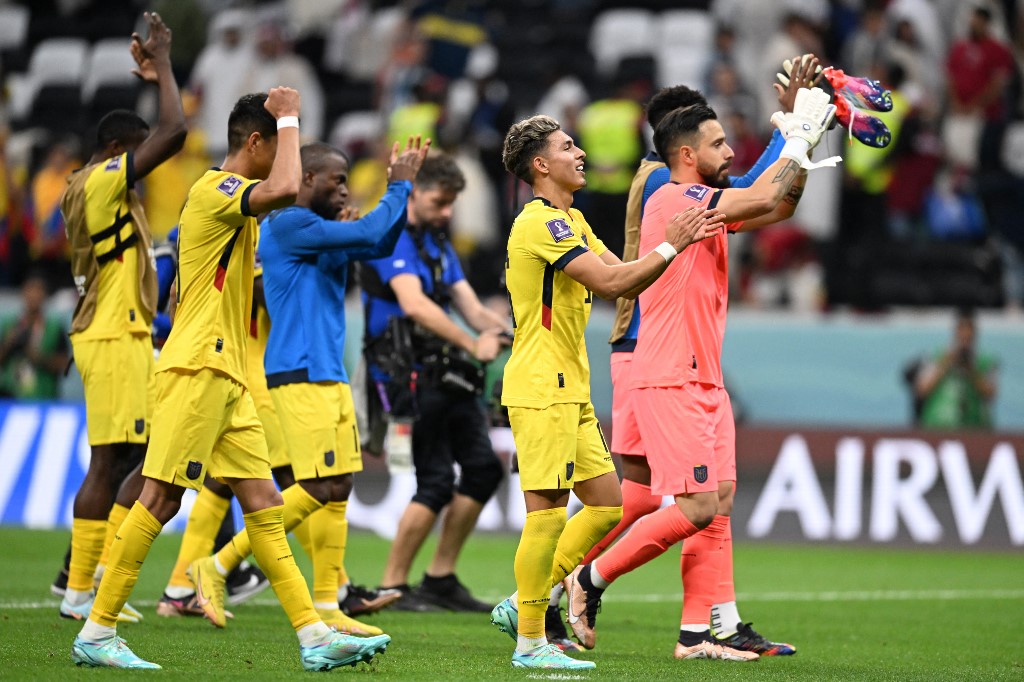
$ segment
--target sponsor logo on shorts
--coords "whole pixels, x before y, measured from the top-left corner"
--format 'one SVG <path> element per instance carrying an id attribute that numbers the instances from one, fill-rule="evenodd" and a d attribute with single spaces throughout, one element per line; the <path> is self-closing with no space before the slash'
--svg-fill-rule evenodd
<path id="1" fill-rule="evenodd" d="M 574 462 L 570 462 L 566 464 L 566 481 L 571 480 L 574 472 Z"/>
<path id="2" fill-rule="evenodd" d="M 684 192 L 684 196 L 691 198 L 697 201 L 702 201 L 706 195 L 711 189 L 705 185 L 695 184 L 688 187 Z"/>
<path id="3" fill-rule="evenodd" d="M 708 478 L 708 470 L 707 465 L 702 465 L 693 467 L 694 477 L 696 482 L 701 484 L 706 482 Z"/>
<path id="4" fill-rule="evenodd" d="M 546 226 L 556 243 L 574 236 L 572 229 L 564 219 L 558 218 L 546 222 Z"/>
<path id="5" fill-rule="evenodd" d="M 134 423 L 135 433 L 138 434 L 143 434 L 145 427 L 145 419 L 136 419 Z"/>
<path id="6" fill-rule="evenodd" d="M 335 454 L 334 450 L 329 450 L 324 453 L 324 461 L 326 466 L 329 467 L 333 466 L 335 462 Z"/>
<path id="7" fill-rule="evenodd" d="M 186 470 L 186 476 L 191 480 L 195 480 L 199 478 L 202 473 L 202 463 L 198 461 L 189 461 Z"/>
<path id="8" fill-rule="evenodd" d="M 233 197 L 242 184 L 242 180 L 234 176 L 228 176 L 217 186 L 217 190 L 229 197 Z"/>
<path id="9" fill-rule="evenodd" d="M 115 171 L 121 169 L 121 164 L 122 158 L 120 155 L 109 160 L 105 166 L 104 170 L 109 171 Z"/>

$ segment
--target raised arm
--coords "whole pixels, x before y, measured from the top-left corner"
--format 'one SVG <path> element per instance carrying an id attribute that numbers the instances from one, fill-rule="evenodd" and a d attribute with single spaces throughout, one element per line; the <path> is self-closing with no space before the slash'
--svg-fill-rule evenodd
<path id="1" fill-rule="evenodd" d="M 691 243 L 721 234 L 723 216 L 714 210 L 707 210 L 700 206 L 692 206 L 674 216 L 666 228 L 666 241 L 638 260 L 628 263 L 608 263 L 588 249 L 572 260 L 564 267 L 564 272 L 602 298 L 609 300 L 620 298 L 635 298 L 664 272 L 673 258 Z"/>
<path id="2" fill-rule="evenodd" d="M 275 158 L 269 175 L 265 180 L 255 185 L 249 196 L 249 213 L 254 216 L 293 204 L 298 192 L 301 179 L 301 166 L 299 132 L 297 121 L 300 111 L 301 101 L 298 91 L 284 86 L 270 89 L 264 107 L 278 120 L 277 146 Z"/>
<path id="3" fill-rule="evenodd" d="M 137 33 L 132 34 L 130 51 L 138 66 L 131 72 L 144 81 L 157 84 L 159 107 L 157 126 L 132 154 L 134 179 L 142 179 L 155 168 L 178 152 L 183 147 L 187 131 L 179 90 L 172 71 L 170 59 L 171 31 L 163 22 L 158 14 L 146 12 L 144 16 L 150 33 L 144 43 Z"/>

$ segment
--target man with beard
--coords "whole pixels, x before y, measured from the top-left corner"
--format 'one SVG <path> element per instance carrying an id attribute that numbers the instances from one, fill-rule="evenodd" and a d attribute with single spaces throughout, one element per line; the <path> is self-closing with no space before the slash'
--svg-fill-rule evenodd
<path id="1" fill-rule="evenodd" d="M 692 561 L 683 561 L 683 577 L 687 590 L 675 657 L 744 661 L 757 660 L 758 654 L 729 647 L 711 636 L 708 625 L 721 571 L 728 518 L 719 512 L 719 484 L 736 481 L 732 413 L 722 379 L 721 354 L 728 295 L 727 242 L 723 234 L 689 249 L 639 298 L 644 317 L 633 356 L 630 387 L 640 437 L 651 469 L 651 491 L 655 496 L 674 495 L 676 503 L 647 515 L 612 549 L 592 563 L 576 570 L 569 578 L 569 622 L 585 647 L 594 647 L 596 613 L 602 592 L 613 580 L 653 559 L 677 542 L 694 536 Z M 793 113 L 774 115 L 773 121 L 787 139 L 778 159 L 748 188 L 729 188 L 728 171 L 733 155 L 714 111 L 702 103 L 675 110 L 665 116 L 655 131 L 655 147 L 670 168 L 670 181 L 648 200 L 641 228 L 640 251 L 661 241 L 668 218 L 687 206 L 702 205 L 724 212 L 731 232 L 761 227 L 791 217 L 799 201 L 806 177 L 807 157 L 835 113 L 827 95 L 815 88 L 798 92 Z"/>

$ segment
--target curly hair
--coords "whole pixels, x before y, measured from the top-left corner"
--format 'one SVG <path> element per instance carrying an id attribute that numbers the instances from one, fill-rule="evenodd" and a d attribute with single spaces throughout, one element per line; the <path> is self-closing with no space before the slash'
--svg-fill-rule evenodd
<path id="1" fill-rule="evenodd" d="M 560 124 L 552 117 L 545 115 L 535 115 L 511 126 L 505 138 L 502 153 L 502 161 L 505 169 L 528 184 L 532 184 L 532 176 L 531 167 L 532 161 L 547 145 L 550 134 L 561 129 Z"/>

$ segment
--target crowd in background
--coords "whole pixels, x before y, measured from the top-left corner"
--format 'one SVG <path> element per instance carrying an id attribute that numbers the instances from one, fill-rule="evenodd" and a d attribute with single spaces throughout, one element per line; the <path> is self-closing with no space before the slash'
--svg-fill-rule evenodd
<path id="1" fill-rule="evenodd" d="M 845 157 L 840 171 L 818 171 L 794 221 L 732 242 L 735 302 L 816 310 L 843 305 L 876 310 L 889 304 L 1018 307 L 1024 299 L 1024 232 L 1016 217 L 1024 212 L 1024 135 L 1019 68 L 1024 52 L 1023 16 L 1014 0 L 812 0 L 613 3 L 594 0 L 413 0 L 401 3 L 360 0 L 286 0 L 279 2 L 213 2 L 209 0 L 53 0 L 0 4 L 0 9 L 27 9 L 24 35 L 0 45 L 6 90 L 5 133 L 0 140 L 0 288 L 16 288 L 32 273 L 42 273 L 51 290 L 72 287 L 59 200 L 67 177 L 90 154 L 90 127 L 103 112 L 101 93 L 63 100 L 18 97 L 32 77 L 33 53 L 42 43 L 70 35 L 91 45 L 130 34 L 143 9 L 157 9 L 174 31 L 174 69 L 185 94 L 190 130 L 186 150 L 148 177 L 140 189 L 155 238 L 160 239 L 174 226 L 191 181 L 224 156 L 227 112 L 240 94 L 288 83 L 303 94 L 303 135 L 340 146 L 353 160 L 349 186 L 356 204 L 368 211 L 383 191 L 389 141 L 424 134 L 455 157 L 468 181 L 450 229 L 473 286 L 485 295 L 500 292 L 506 230 L 528 193 L 501 168 L 500 149 L 506 128 L 518 117 L 542 111 L 557 117 L 587 152 L 588 187 L 576 200 L 608 247 L 621 252 L 625 198 L 637 162 L 649 148 L 650 131 L 643 122 L 643 104 L 656 88 L 681 81 L 704 91 L 725 127 L 736 155 L 730 174 L 741 175 L 757 159 L 772 132 L 767 119 L 777 106 L 771 85 L 783 59 L 810 52 L 850 74 L 878 79 L 893 91 L 894 111 L 881 115 L 894 135 L 887 149 L 874 149 L 849 141 L 839 128 L 827 144 Z M 147 115 L 154 95 L 130 83 L 112 91 Z"/>

